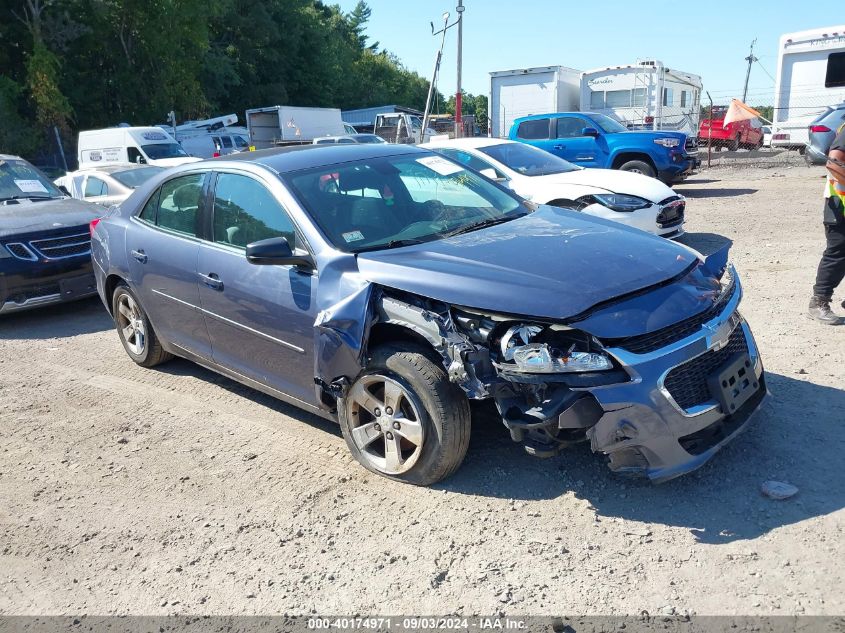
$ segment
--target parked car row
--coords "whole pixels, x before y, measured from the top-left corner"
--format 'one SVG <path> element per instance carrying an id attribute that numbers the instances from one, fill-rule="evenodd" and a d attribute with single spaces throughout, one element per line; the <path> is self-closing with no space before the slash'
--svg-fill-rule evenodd
<path id="1" fill-rule="evenodd" d="M 351 452 L 365 468 L 393 479 L 427 486 L 457 471 L 469 445 L 471 400 L 492 400 L 512 438 L 534 455 L 549 455 L 575 442 L 589 441 L 615 471 L 663 481 L 699 467 L 745 426 L 766 395 L 765 378 L 754 336 L 737 310 L 743 292 L 724 251 L 705 258 L 687 247 L 591 214 L 517 195 L 531 178 L 516 161 L 527 149 L 537 161 L 546 156 L 527 146 L 502 140 L 485 146 L 459 142 L 421 147 L 380 144 L 336 144 L 265 150 L 176 167 L 150 178 L 123 203 L 90 224 L 96 287 L 130 359 L 149 368 L 178 355 L 338 423 Z M 602 200 L 621 203 L 631 195 L 594 181 Z M 561 174 L 610 176 L 609 171 L 571 169 Z"/>

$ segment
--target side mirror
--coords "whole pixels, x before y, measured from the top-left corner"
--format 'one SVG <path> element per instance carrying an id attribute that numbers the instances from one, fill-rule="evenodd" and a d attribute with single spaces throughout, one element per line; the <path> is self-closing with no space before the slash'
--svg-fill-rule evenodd
<path id="1" fill-rule="evenodd" d="M 592 127 L 584 127 L 581 134 L 583 136 L 598 137 L 599 133 L 597 129 Z"/>
<path id="2" fill-rule="evenodd" d="M 69 197 L 72 197 L 70 192 L 69 191 L 64 185 L 60 185 L 59 187 L 58 185 L 59 190 L 65 195 Z"/>
<path id="3" fill-rule="evenodd" d="M 314 268 L 315 264 L 313 259 L 308 253 L 301 249 L 291 249 L 286 237 L 276 237 L 254 242 L 246 246 L 246 258 L 250 263 L 258 265 L 290 265 Z"/>

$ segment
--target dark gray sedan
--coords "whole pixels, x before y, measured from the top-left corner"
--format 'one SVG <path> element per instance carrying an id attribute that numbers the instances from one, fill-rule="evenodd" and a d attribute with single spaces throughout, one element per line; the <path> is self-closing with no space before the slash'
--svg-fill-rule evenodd
<path id="1" fill-rule="evenodd" d="M 365 467 L 384 476 L 417 484 L 432 484 L 456 471 L 469 445 L 471 400 L 492 400 L 512 438 L 534 455 L 547 456 L 576 442 L 589 441 L 615 471 L 663 481 L 699 467 L 745 426 L 766 395 L 762 361 L 749 327 L 737 310 L 743 291 L 724 251 L 705 259 L 691 249 L 621 225 L 565 209 L 533 205 L 467 167 L 420 148 L 381 144 L 272 149 L 181 166 L 147 182 L 93 231 L 93 256 L 98 289 L 130 359 L 148 368 L 180 355 L 267 393 L 338 422 L 352 454 Z"/>

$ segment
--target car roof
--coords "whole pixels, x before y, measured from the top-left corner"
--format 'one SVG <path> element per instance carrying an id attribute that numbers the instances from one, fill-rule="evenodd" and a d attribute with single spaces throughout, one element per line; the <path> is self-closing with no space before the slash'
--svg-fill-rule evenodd
<path id="1" fill-rule="evenodd" d="M 143 164 L 126 163 L 124 164 L 114 164 L 79 168 L 78 172 L 83 172 L 87 173 L 98 172 L 106 174 L 110 174 L 138 169 L 148 169 L 150 168 L 162 170 L 166 168 L 153 165 Z"/>
<path id="2" fill-rule="evenodd" d="M 26 160 L 21 157 L 16 155 L 4 154 L 0 153 L 0 160 Z"/>
<path id="3" fill-rule="evenodd" d="M 262 165 L 279 173 L 283 173 L 348 162 L 383 157 L 424 153 L 429 151 L 409 145 L 387 144 L 345 144 L 341 145 L 329 144 L 308 144 L 298 146 L 268 149 L 227 155 L 224 159 L 219 158 L 188 164 L 184 168 L 195 168 L 208 165 L 218 165 L 247 162 Z"/>
<path id="4" fill-rule="evenodd" d="M 584 111 L 586 112 L 564 111 L 566 112 L 557 112 L 534 114 L 516 118 L 514 122 L 520 121 L 534 120 L 544 118 L 571 116 L 598 116 L 600 113 Z"/>
<path id="5" fill-rule="evenodd" d="M 513 144 L 517 142 L 509 139 L 494 138 L 488 137 L 470 137 L 466 138 L 435 140 L 425 144 L 421 147 L 434 149 L 443 148 L 453 148 L 458 149 L 463 148 L 474 149 L 503 144 Z"/>

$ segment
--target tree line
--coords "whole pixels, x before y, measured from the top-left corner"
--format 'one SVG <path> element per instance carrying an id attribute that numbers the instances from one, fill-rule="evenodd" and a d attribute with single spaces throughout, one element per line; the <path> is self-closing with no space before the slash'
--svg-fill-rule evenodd
<path id="1" fill-rule="evenodd" d="M 247 108 L 275 105 L 287 105 L 353 108 L 392 104 L 424 109 L 429 80 L 403 66 L 398 58 L 369 39 L 365 30 L 372 10 L 361 0 L 350 13 L 318 0 L 0 0 L 0 151 L 28 155 L 34 153 L 56 126 L 67 140 L 73 140 L 77 131 L 126 123 L 138 126 L 165 122 L 168 111 L 175 110 L 179 121 L 229 113 L 243 114 Z M 443 95 L 437 93 L 437 102 L 443 104 Z"/>

